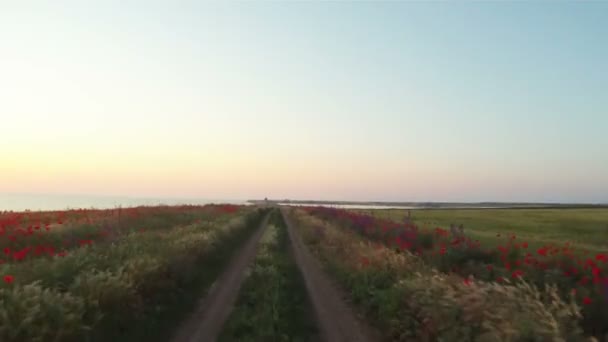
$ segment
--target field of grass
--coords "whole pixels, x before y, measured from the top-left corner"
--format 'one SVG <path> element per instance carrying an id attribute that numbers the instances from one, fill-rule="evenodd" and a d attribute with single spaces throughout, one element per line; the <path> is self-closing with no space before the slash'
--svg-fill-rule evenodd
<path id="1" fill-rule="evenodd" d="M 285 224 L 279 211 L 275 209 L 271 215 L 268 227 L 260 243 L 255 261 L 250 270 L 248 277 L 242 287 L 235 308 L 225 326 L 219 340 L 224 342 L 233 341 L 311 341 L 317 334 L 311 306 L 308 300 L 306 290 L 299 270 L 289 250 L 290 246 Z"/>
<path id="2" fill-rule="evenodd" d="M 0 341 L 167 341 L 175 327 L 196 302 L 203 290 L 210 285 L 232 254 L 259 223 L 263 213 L 252 208 L 228 206 L 187 207 L 133 208 L 124 210 L 56 212 L 46 213 L 8 213 L 0 216 L 1 229 L 0 244 L 3 248 L 5 259 L 0 268 Z M 52 223 L 61 225 L 53 228 Z"/>
<path id="3" fill-rule="evenodd" d="M 293 258 L 287 227 L 279 209 L 223 205 L 211 206 L 147 207 L 107 210 L 79 210 L 59 212 L 2 212 L 0 220 L 0 341 L 170 341 L 176 327 L 187 317 L 220 274 L 243 273 L 230 262 L 235 255 L 253 257 L 253 244 L 262 232 L 261 221 L 270 212 L 268 227 L 259 245 L 257 255 L 242 286 L 227 322 L 222 327 L 220 341 L 316 341 L 324 334 L 312 312 L 324 304 L 315 299 L 313 311 L 299 266 Z M 608 296 L 607 209 L 482 209 L 412 210 L 411 220 L 405 220 L 406 210 L 342 210 L 318 207 L 289 208 L 291 233 L 299 234 L 313 257 L 322 262 L 325 277 L 332 278 L 368 324 L 381 332 L 385 341 L 582 341 L 592 336 L 608 341 Z M 464 225 L 464 236 L 450 233 L 449 224 Z M 320 287 L 307 282 L 313 296 Z"/>
<path id="4" fill-rule="evenodd" d="M 523 235 L 518 231 L 500 230 L 501 220 L 491 221 L 491 213 L 503 210 L 472 211 L 483 217 L 488 225 L 495 224 L 487 240 L 478 239 L 472 232 L 485 231 L 465 228 L 465 236 L 453 235 L 444 222 L 460 224 L 459 219 L 450 219 L 448 215 L 467 212 L 468 223 L 477 218 L 467 210 L 418 211 L 412 215 L 414 222 L 404 222 L 403 217 L 404 212 L 394 211 L 378 212 L 366 215 L 369 211 L 351 211 L 326 208 L 304 208 L 308 213 L 328 223 L 332 223 L 377 244 L 378 248 L 388 247 L 399 253 L 412 254 L 429 268 L 441 273 L 457 276 L 465 280 L 471 278 L 486 282 L 522 281 L 542 289 L 548 286 L 555 286 L 559 297 L 565 300 L 572 297 L 580 307 L 582 315 L 577 320 L 587 335 L 602 336 L 608 333 L 608 312 L 604 309 L 608 296 L 608 254 L 603 250 L 598 231 L 598 242 L 593 245 L 596 249 L 585 249 L 569 240 L 555 240 L 546 236 L 561 236 L 550 229 L 560 230 L 555 218 L 560 215 L 547 216 L 550 212 L 522 211 L 535 218 L 514 220 L 516 227 L 538 220 L 547 222 L 545 228 L 537 235 L 537 239 L 530 242 L 526 239 L 532 235 L 530 228 L 522 229 Z M 591 213 L 586 213 L 578 218 L 587 222 L 597 221 Z M 508 209 L 503 215 L 514 215 L 519 211 Z M 420 212 L 426 213 L 426 221 L 421 219 Z M 574 239 L 576 234 L 561 234 Z M 587 238 L 587 246 L 593 243 Z M 592 223 L 586 223 L 589 230 Z"/>
<path id="5" fill-rule="evenodd" d="M 520 240 L 524 240 L 533 246 L 539 246 L 549 244 L 563 244 L 569 241 L 573 247 L 579 249 L 585 249 L 595 252 L 608 252 L 608 209 L 604 208 L 596 209 L 419 209 L 410 211 L 413 222 L 419 226 L 433 228 L 438 227 L 449 228 L 450 224 L 463 224 L 466 234 L 487 244 L 499 245 L 514 235 Z M 408 211 L 399 209 L 384 209 L 382 210 L 355 210 L 379 218 L 384 218 L 402 222 Z"/>
<path id="6" fill-rule="evenodd" d="M 365 315 L 368 321 L 381 331 L 385 341 L 584 341 L 582 330 L 579 325 L 580 314 L 578 305 L 571 299 L 561 299 L 556 289 L 551 287 L 539 291 L 522 282 L 506 282 L 500 284 L 459 277 L 459 275 L 439 272 L 420 257 L 379 244 L 336 220 L 332 220 L 301 210 L 293 210 L 292 215 L 306 244 L 323 263 L 327 271 L 348 294 L 350 298 Z"/>

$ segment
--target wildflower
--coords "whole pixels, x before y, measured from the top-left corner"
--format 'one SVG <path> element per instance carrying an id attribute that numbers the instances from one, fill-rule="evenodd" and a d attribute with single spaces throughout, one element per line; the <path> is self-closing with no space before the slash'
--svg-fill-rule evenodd
<path id="1" fill-rule="evenodd" d="M 14 276 L 12 275 L 5 275 L 3 278 L 4 282 L 8 284 L 9 284 L 13 283 L 14 279 Z"/>
<path id="2" fill-rule="evenodd" d="M 522 274 L 524 274 L 522 270 L 515 270 L 512 274 L 512 278 L 518 278 L 522 276 L 524 275 Z"/>
<path id="3" fill-rule="evenodd" d="M 20 261 L 24 259 L 26 256 L 28 251 L 27 249 L 23 249 L 23 250 L 16 252 L 13 253 L 13 257 L 16 261 Z"/>
<path id="4" fill-rule="evenodd" d="M 525 249 L 528 248 L 528 243 L 527 242 L 523 242 L 521 245 L 521 247 Z"/>
<path id="5" fill-rule="evenodd" d="M 10 248 L 6 247 L 5 249 L 4 247 L 4 254 L 6 255 L 10 255 L 11 253 Z"/>
<path id="6" fill-rule="evenodd" d="M 588 297 L 584 297 L 583 299 L 583 303 L 586 305 L 590 305 L 592 302 L 592 300 Z"/>
<path id="7" fill-rule="evenodd" d="M 548 248 L 546 247 L 542 247 L 544 248 L 539 248 L 537 251 L 538 254 L 543 256 L 547 256 Z"/>
<path id="8" fill-rule="evenodd" d="M 471 283 L 470 279 L 469 278 L 465 278 L 463 281 L 465 285 L 465 286 L 469 286 Z"/>
<path id="9" fill-rule="evenodd" d="M 361 257 L 361 264 L 364 266 L 368 266 L 369 264 L 369 259 L 366 257 Z"/>

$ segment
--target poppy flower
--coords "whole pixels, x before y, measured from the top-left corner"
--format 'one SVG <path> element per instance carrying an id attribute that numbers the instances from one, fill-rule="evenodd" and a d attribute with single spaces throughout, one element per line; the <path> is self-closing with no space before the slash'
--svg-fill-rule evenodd
<path id="1" fill-rule="evenodd" d="M 366 257 L 362 257 L 361 260 L 361 264 L 364 266 L 368 266 L 369 264 L 369 259 Z"/>
<path id="2" fill-rule="evenodd" d="M 537 251 L 538 254 L 543 256 L 547 256 L 548 250 L 548 248 L 546 247 L 542 247 L 544 248 L 539 248 Z"/>
<path id="3" fill-rule="evenodd" d="M 9 284 L 13 283 L 14 279 L 14 276 L 12 275 L 5 275 L 3 278 L 4 282 L 8 284 Z"/>
<path id="4" fill-rule="evenodd" d="M 4 254 L 6 255 L 10 255 L 11 253 L 11 252 L 10 248 L 6 247 L 5 249 L 4 247 Z"/>
<path id="5" fill-rule="evenodd" d="M 518 278 L 524 275 L 523 271 L 519 270 L 515 270 L 512 274 L 512 278 Z"/>
<path id="6" fill-rule="evenodd" d="M 469 278 L 465 278 L 463 281 L 466 286 L 468 286 L 472 283 L 471 282 Z"/>
<path id="7" fill-rule="evenodd" d="M 586 305 L 590 305 L 592 302 L 592 300 L 588 297 L 584 297 L 583 299 L 583 303 Z"/>

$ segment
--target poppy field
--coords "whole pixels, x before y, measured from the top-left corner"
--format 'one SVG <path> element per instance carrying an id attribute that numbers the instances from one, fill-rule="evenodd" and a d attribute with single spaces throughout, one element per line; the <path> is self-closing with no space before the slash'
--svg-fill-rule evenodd
<path id="1" fill-rule="evenodd" d="M 228 308 L 226 318 L 213 325 L 220 341 L 316 341 L 343 334 L 355 316 L 370 341 L 602 341 L 608 336 L 608 254 L 604 251 L 603 213 L 538 211 L 420 210 L 411 215 L 402 210 L 375 211 L 345 210 L 323 207 L 279 208 L 225 205 L 169 206 L 42 212 L 0 212 L 0 341 L 195 341 L 210 331 L 196 327 L 215 320 L 212 307 Z M 559 230 L 566 223 L 580 223 L 579 229 L 570 233 Z M 225 298 L 220 290 L 233 286 L 233 294 Z M 329 316 L 321 314 L 339 305 L 346 305 Z M 323 278 L 337 287 L 328 293 Z M 465 222 L 463 231 L 449 225 Z M 589 238 L 597 225 L 597 239 Z"/>
<path id="2" fill-rule="evenodd" d="M 553 340 L 576 341 L 594 337 L 603 341 L 608 331 L 608 312 L 604 309 L 608 303 L 608 254 L 600 252 L 603 241 L 595 242 L 596 249 L 578 249 L 573 241 L 543 241 L 546 235 L 529 242 L 512 230 L 494 234 L 494 239 L 488 242 L 476 239 L 474 234 L 455 235 L 445 226 L 432 225 L 424 210 L 420 221 L 416 222 L 417 212 L 413 216 L 414 220 L 402 220 L 405 212 L 394 211 L 394 216 L 316 207 L 292 212 L 308 245 L 323 260 L 329 271 L 347 290 L 354 302 L 365 312 L 367 317 L 384 331 L 388 340 L 521 340 L 538 341 Z M 597 233 L 598 238 L 603 233 L 600 226 Z"/>
<path id="3" fill-rule="evenodd" d="M 135 340 L 166 341 L 174 326 L 188 311 L 200 294 L 215 278 L 227 260 L 261 220 L 262 212 L 257 208 L 226 205 L 209 205 L 205 206 L 166 206 L 103 210 L 76 210 L 52 212 L 0 212 L 0 277 L 0 341 L 131 341 Z"/>

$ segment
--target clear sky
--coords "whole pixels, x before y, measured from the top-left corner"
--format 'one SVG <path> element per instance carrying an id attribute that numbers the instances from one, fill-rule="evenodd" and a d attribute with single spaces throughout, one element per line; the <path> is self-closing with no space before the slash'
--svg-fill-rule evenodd
<path id="1" fill-rule="evenodd" d="M 25 2 L 0 0 L 0 192 L 74 193 L 82 194 L 224 198 L 260 198 L 383 200 L 608 202 L 608 2 L 328 3 L 197 3 L 182 1 L 97 1 Z"/>

